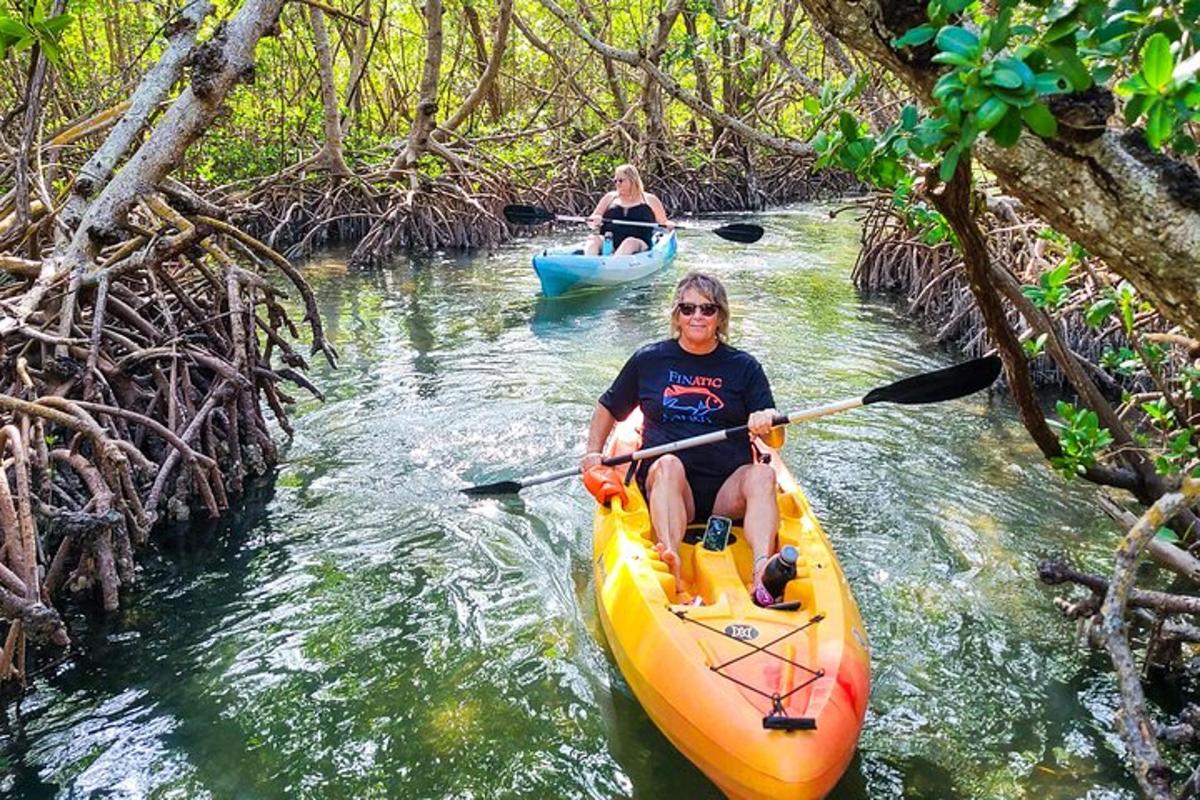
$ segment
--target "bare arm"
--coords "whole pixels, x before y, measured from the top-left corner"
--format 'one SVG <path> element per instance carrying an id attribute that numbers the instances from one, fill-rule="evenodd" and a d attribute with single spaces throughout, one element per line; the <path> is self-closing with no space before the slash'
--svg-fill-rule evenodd
<path id="1" fill-rule="evenodd" d="M 647 203 L 653 212 L 656 220 L 660 225 L 670 228 L 674 226 L 668 217 L 664 206 L 657 196 L 653 194 L 647 193 L 646 198 Z"/>
<path id="2" fill-rule="evenodd" d="M 616 419 L 608 409 L 601 404 L 597 403 L 589 426 L 587 442 L 585 455 L 581 461 L 581 470 L 585 470 L 599 463 L 602 457 L 601 453 L 603 446 L 616 423 Z"/>
<path id="3" fill-rule="evenodd" d="M 597 225 L 601 222 L 603 214 L 607 210 L 616 194 L 615 192 L 611 191 L 603 196 L 588 219 L 593 225 Z"/>

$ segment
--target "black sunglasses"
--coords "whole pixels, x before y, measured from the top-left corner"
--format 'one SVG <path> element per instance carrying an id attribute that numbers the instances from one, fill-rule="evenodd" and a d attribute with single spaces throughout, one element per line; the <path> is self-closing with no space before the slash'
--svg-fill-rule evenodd
<path id="1" fill-rule="evenodd" d="M 712 317 L 718 312 L 720 307 L 714 303 L 705 303 L 699 304 L 684 302 L 676 304 L 676 311 L 686 317 L 691 317 L 698 308 L 703 317 Z"/>

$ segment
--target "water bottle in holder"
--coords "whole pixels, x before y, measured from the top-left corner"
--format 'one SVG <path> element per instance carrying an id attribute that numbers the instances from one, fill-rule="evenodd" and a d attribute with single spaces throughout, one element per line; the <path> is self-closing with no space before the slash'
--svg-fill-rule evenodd
<path id="1" fill-rule="evenodd" d="M 798 551 L 793 545 L 786 545 L 767 562 L 762 577 L 763 588 L 769 593 L 775 603 L 784 595 L 787 583 L 795 577 L 797 571 Z"/>
<path id="2" fill-rule="evenodd" d="M 604 233 L 604 239 L 602 251 L 602 255 L 608 256 L 612 254 L 614 249 L 613 242 L 613 235 L 611 231 Z"/>

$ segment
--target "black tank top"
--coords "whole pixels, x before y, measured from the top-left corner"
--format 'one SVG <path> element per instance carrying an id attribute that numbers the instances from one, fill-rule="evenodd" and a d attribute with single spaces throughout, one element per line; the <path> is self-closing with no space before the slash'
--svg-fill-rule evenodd
<path id="1" fill-rule="evenodd" d="M 643 225 L 622 225 L 618 220 L 625 220 L 652 223 L 656 222 L 654 212 L 647 203 L 643 202 L 636 205 L 627 207 L 615 204 L 611 204 L 602 216 L 606 220 L 601 229 L 602 233 L 612 232 L 614 249 L 620 246 L 621 242 L 627 238 L 637 238 L 643 240 L 649 248 L 653 243 L 652 236 L 654 229 Z"/>

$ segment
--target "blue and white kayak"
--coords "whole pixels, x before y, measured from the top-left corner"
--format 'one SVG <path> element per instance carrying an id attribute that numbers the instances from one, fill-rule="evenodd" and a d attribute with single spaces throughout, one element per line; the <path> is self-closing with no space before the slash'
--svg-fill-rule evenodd
<path id="1" fill-rule="evenodd" d="M 658 233 L 651 249 L 633 255 L 611 256 L 582 256 L 577 249 L 547 250 L 533 257 L 533 267 L 540 280 L 543 292 L 548 297 L 554 297 L 576 288 L 617 285 L 647 276 L 668 265 L 674 258 L 677 246 L 674 230 Z"/>

